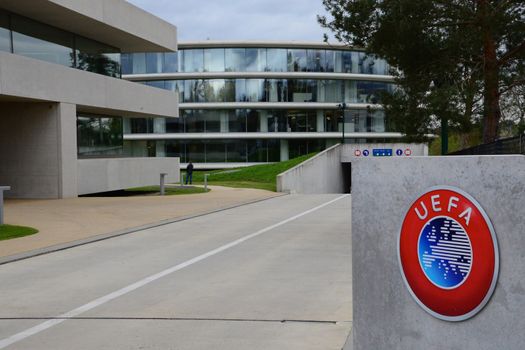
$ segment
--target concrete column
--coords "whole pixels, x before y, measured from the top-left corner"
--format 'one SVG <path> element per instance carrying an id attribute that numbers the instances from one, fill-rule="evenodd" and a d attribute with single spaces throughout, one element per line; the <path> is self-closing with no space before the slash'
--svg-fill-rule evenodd
<path id="1" fill-rule="evenodd" d="M 263 110 L 259 112 L 260 120 L 260 132 L 268 132 L 268 112 L 264 110 Z"/>
<path id="2" fill-rule="evenodd" d="M 154 118 L 153 123 L 153 128 L 154 133 L 166 133 L 166 123 L 164 118 Z"/>
<path id="3" fill-rule="evenodd" d="M 60 103 L 56 105 L 57 111 L 56 117 L 57 119 L 57 128 L 59 153 L 58 157 L 59 169 L 59 175 L 58 194 L 59 198 L 66 198 L 77 197 L 78 193 L 78 166 L 77 137 L 76 104 Z"/>
<path id="4" fill-rule="evenodd" d="M 12 191 L 6 194 L 11 198 L 58 198 L 75 197 L 77 193 L 77 142 L 76 109 L 75 104 L 59 103 L 1 103 L 2 116 L 0 122 L 0 183 L 12 187 Z"/>
<path id="5" fill-rule="evenodd" d="M 288 140 L 280 140 L 280 161 L 284 161 L 289 160 L 289 149 Z"/>
<path id="6" fill-rule="evenodd" d="M 317 113 L 317 132 L 323 132 L 325 131 L 324 116 L 324 111 L 320 110 L 318 110 Z"/>
<path id="7" fill-rule="evenodd" d="M 229 117 L 227 112 L 223 111 L 221 111 L 220 114 L 220 132 L 229 132 Z"/>

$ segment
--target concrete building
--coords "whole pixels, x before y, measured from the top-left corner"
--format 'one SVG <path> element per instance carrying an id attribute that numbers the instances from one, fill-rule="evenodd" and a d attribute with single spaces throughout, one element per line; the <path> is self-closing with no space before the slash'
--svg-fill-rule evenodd
<path id="1" fill-rule="evenodd" d="M 123 75 L 125 79 L 176 92 L 181 102 L 179 119 L 163 119 L 147 118 L 125 121 L 125 149 L 132 156 L 176 156 L 184 163 L 190 160 L 200 168 L 215 168 L 232 167 L 284 160 L 328 148 L 345 138 L 347 143 L 397 142 L 402 135 L 394 130 L 385 119 L 381 104 L 381 91 L 393 89 L 393 80 L 386 62 L 367 55 L 362 51 L 332 44 L 291 42 L 206 42 L 179 43 L 178 53 L 136 53 L 123 56 Z M 343 110 L 337 106 L 346 103 L 343 123 Z"/>
<path id="2" fill-rule="evenodd" d="M 171 158 L 123 159 L 123 117 L 161 117 L 169 120 L 178 116 L 178 96 L 172 92 L 153 88 L 121 79 L 121 53 L 126 52 L 174 52 L 177 48 L 176 27 L 153 16 L 122 0 L 1 0 L 0 5 L 0 184 L 11 186 L 12 191 L 6 193 L 8 197 L 29 198 L 61 198 L 148 184 L 157 183 L 161 172 L 169 173 L 174 181 L 178 176 L 178 161 Z"/>

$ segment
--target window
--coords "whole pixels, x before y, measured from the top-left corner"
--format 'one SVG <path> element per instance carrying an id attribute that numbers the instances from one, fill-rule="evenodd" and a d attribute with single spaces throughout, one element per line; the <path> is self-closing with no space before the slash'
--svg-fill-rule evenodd
<path id="1" fill-rule="evenodd" d="M 76 57 L 76 67 L 82 70 L 101 74 L 112 77 L 121 78 L 120 61 L 120 53 L 118 49 L 106 45 L 92 40 L 77 36 L 75 37 Z"/>
<path id="2" fill-rule="evenodd" d="M 13 35 L 13 49 L 16 54 L 66 66 L 74 67 L 73 40 L 73 34 L 61 31 L 52 27 L 29 20 L 19 16 L 11 15 Z"/>
<path id="3" fill-rule="evenodd" d="M 241 48 L 229 48 L 225 50 L 225 71 L 236 72 L 242 72 L 246 70 L 245 61 L 245 49 Z"/>
<path id="4" fill-rule="evenodd" d="M 283 72 L 287 71 L 287 53 L 286 49 L 272 49 L 268 48 L 266 57 L 267 57 L 266 71 L 279 72 Z"/>
<path id="5" fill-rule="evenodd" d="M 247 48 L 245 54 L 246 71 L 257 71 L 261 72 L 265 70 L 267 62 L 266 61 L 266 49 L 257 49 Z"/>
<path id="6" fill-rule="evenodd" d="M 204 71 L 213 72 L 223 72 L 225 69 L 225 54 L 224 49 L 204 49 Z"/>
<path id="7" fill-rule="evenodd" d="M 0 51 L 12 52 L 11 51 L 11 43 L 9 27 L 9 19 L 7 14 L 3 12 L 0 12 Z"/>
<path id="8" fill-rule="evenodd" d="M 306 50 L 304 49 L 292 49 L 288 50 L 288 71 L 294 72 L 307 71 L 307 57 Z"/>
<path id="9" fill-rule="evenodd" d="M 203 49 L 189 49 L 181 51 L 183 59 L 182 72 L 202 72 L 204 69 L 204 53 Z"/>
<path id="10" fill-rule="evenodd" d="M 102 157 L 123 155 L 123 122 L 121 117 L 109 117 L 93 115 L 77 115 L 77 133 L 78 155 L 80 158 L 85 157 Z"/>
<path id="11" fill-rule="evenodd" d="M 176 52 L 167 52 L 163 55 L 164 59 L 164 63 L 162 68 L 162 72 L 165 73 L 174 73 L 179 71 L 178 64 L 178 53 Z"/>

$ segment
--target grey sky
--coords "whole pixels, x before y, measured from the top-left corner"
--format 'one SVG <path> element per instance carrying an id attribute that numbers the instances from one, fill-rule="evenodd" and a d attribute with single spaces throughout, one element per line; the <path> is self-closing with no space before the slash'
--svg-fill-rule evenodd
<path id="1" fill-rule="evenodd" d="M 320 27 L 316 20 L 316 14 L 326 14 L 321 0 L 127 0 L 130 2 L 174 24 L 178 27 L 178 41 L 215 40 L 232 40 L 311 41 L 322 41 L 325 30 Z"/>

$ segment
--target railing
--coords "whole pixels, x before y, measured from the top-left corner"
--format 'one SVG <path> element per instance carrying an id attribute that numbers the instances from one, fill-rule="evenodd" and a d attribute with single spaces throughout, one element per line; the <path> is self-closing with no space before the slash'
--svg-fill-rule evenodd
<path id="1" fill-rule="evenodd" d="M 508 138 L 498 140 L 491 143 L 484 144 L 472 147 L 458 151 L 449 153 L 448 155 L 482 155 L 505 154 L 525 154 L 525 134 L 519 136 Z"/>

